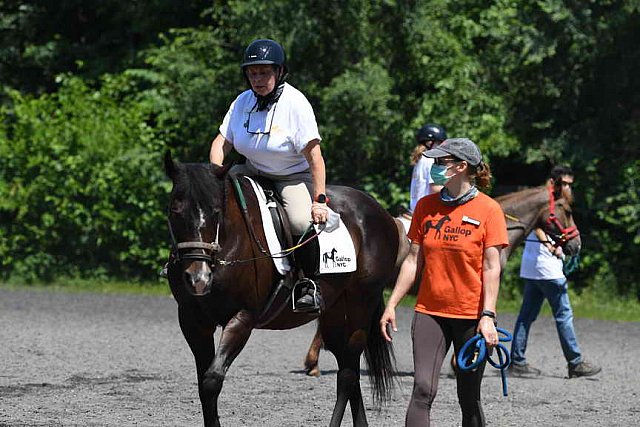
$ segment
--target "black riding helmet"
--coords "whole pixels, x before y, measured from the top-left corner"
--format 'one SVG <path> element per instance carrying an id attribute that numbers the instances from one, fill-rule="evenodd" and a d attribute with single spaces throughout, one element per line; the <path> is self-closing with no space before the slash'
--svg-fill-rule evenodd
<path id="1" fill-rule="evenodd" d="M 277 101 L 282 93 L 288 72 L 286 65 L 286 56 L 283 47 L 276 41 L 269 39 L 257 39 L 250 43 L 248 47 L 246 48 L 241 66 L 247 84 L 251 87 L 250 82 L 246 74 L 246 67 L 253 65 L 269 64 L 281 71 L 273 91 L 264 97 L 253 92 L 257 99 L 257 111 L 264 110 Z"/>
<path id="2" fill-rule="evenodd" d="M 423 143 L 426 141 L 434 141 L 441 142 L 448 138 L 447 137 L 445 129 L 439 125 L 430 123 L 426 124 L 419 129 L 416 135 L 416 139 L 418 143 Z"/>
<path id="3" fill-rule="evenodd" d="M 247 66 L 251 65 L 266 64 L 273 64 L 279 66 L 285 66 L 286 56 L 283 48 L 278 42 L 268 39 L 257 39 L 250 43 L 246 49 L 244 55 L 243 62 L 241 66 L 243 69 Z"/>

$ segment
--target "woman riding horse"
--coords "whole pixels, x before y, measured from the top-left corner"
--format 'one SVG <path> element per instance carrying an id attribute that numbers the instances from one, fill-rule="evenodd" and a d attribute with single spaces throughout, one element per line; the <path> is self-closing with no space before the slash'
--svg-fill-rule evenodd
<path id="1" fill-rule="evenodd" d="M 300 239 L 310 231 L 309 223 L 323 223 L 327 221 L 329 200 L 325 194 L 325 166 L 320 146 L 321 141 L 312 106 L 301 92 L 286 82 L 287 72 L 285 52 L 279 43 L 268 39 L 260 39 L 252 42 L 246 49 L 241 67 L 250 89 L 243 92 L 233 101 L 211 146 L 210 162 L 222 166 L 225 157 L 233 148 L 247 159 L 246 163 L 232 167 L 231 173 L 265 177 L 273 182 L 277 193 L 281 197 L 294 236 Z M 296 301 L 295 308 L 300 311 L 317 311 L 323 306 L 318 284 L 318 270 L 319 248 L 314 238 L 310 243 L 296 251 L 295 260 L 306 276 L 296 284 L 302 290 L 302 296 Z"/>

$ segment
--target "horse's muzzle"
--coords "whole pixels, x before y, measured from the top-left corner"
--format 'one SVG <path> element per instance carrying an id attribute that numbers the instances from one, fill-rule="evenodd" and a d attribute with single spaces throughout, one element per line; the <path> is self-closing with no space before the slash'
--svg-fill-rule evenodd
<path id="1" fill-rule="evenodd" d="M 576 255 L 580 252 L 581 246 L 581 239 L 578 237 L 567 241 L 567 242 L 563 247 L 563 251 L 564 251 L 566 255 L 572 256 Z"/>
<path id="2" fill-rule="evenodd" d="M 213 272 L 208 263 L 201 261 L 194 261 L 184 272 L 184 282 L 190 294 L 197 296 L 203 296 L 210 293 L 213 279 Z"/>

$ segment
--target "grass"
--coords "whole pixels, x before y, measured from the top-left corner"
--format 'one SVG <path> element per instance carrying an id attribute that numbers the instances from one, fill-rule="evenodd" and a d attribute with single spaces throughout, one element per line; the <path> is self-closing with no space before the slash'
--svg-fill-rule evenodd
<path id="1" fill-rule="evenodd" d="M 171 295 L 168 285 L 164 279 L 153 282 L 131 282 L 111 280 L 90 280 L 70 279 L 47 284 L 0 283 L 0 289 L 21 290 L 28 289 L 38 291 L 47 291 L 73 293 L 86 292 L 109 294 L 125 294 L 167 296 Z M 603 297 L 592 291 L 585 290 L 579 294 L 570 289 L 570 297 L 575 317 L 614 321 L 631 322 L 640 322 L 640 304 L 637 300 L 617 298 L 610 296 Z M 498 312 L 517 314 L 521 303 L 520 297 L 516 296 L 509 298 L 501 296 L 498 302 Z M 412 295 L 407 295 L 400 304 L 410 307 L 415 305 L 416 297 Z M 545 302 L 541 312 L 542 316 L 551 316 L 549 305 Z M 385 292 L 385 300 L 389 297 L 391 292 L 388 288 Z"/>
<path id="2" fill-rule="evenodd" d="M 171 294 L 168 284 L 165 280 L 154 282 L 142 282 L 107 280 L 92 280 L 70 279 L 68 280 L 62 280 L 51 283 L 24 284 L 18 282 L 0 283 L 0 289 L 19 290 L 27 290 L 72 293 L 79 293 L 86 292 L 108 294 L 126 294 L 139 295 L 170 296 Z"/>

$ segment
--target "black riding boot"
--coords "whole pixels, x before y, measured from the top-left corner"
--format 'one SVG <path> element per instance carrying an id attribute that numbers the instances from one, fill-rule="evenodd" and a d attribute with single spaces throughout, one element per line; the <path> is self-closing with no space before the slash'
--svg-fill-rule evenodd
<path id="1" fill-rule="evenodd" d="M 319 311 L 325 306 L 321 295 L 318 277 L 319 275 L 319 262 L 320 250 L 317 238 L 315 238 L 310 241 L 300 248 L 294 251 L 294 255 L 296 267 L 303 272 L 304 276 L 298 279 L 294 286 L 294 290 L 293 294 L 295 299 L 294 311 L 299 312 L 310 312 Z M 304 237 L 305 240 L 312 236 L 307 233 Z"/>

